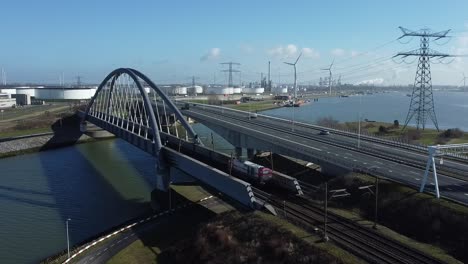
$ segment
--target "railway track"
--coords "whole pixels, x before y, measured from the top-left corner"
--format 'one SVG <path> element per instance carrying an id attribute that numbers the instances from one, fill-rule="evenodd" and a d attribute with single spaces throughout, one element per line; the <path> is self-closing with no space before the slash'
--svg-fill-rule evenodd
<path id="1" fill-rule="evenodd" d="M 335 214 L 328 212 L 328 218 L 327 233 L 331 240 L 339 246 L 361 258 L 371 263 L 443 263 L 436 259 L 426 255 L 420 251 L 410 248 L 397 241 L 385 237 L 371 229 L 362 226 Z M 273 189 L 268 189 L 276 194 L 274 195 L 259 189 L 265 187 L 261 185 L 255 184 L 256 187 L 251 186 L 254 193 L 258 200 L 269 204 L 274 207 L 277 212 L 285 212 L 288 220 L 304 228 L 309 231 L 314 232 L 316 227 L 323 227 L 323 210 L 317 205 L 306 199 Z M 223 170 L 227 170 L 224 162 L 211 159 L 207 160 L 197 155 L 197 159 L 204 160 L 209 164 Z M 309 192 L 316 192 L 319 190 L 317 186 L 302 183 Z M 177 145 L 171 145 L 172 148 L 177 148 Z"/>
<path id="2" fill-rule="evenodd" d="M 371 263 L 405 263 L 409 264 L 418 263 L 444 263 L 437 259 L 427 255 L 413 248 L 409 248 L 397 241 L 386 237 L 369 228 L 366 228 L 335 214 L 328 212 L 327 236 L 340 247 Z M 304 198 L 294 197 L 283 200 L 271 194 L 255 188 L 253 188 L 255 195 L 267 201 L 279 212 L 283 212 L 285 218 L 313 232 L 319 229 L 323 233 L 324 214 L 322 209 Z"/>

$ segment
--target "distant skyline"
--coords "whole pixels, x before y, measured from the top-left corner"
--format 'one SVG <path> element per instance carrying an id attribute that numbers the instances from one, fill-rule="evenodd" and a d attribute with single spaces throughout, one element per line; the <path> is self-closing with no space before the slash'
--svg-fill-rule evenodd
<path id="1" fill-rule="evenodd" d="M 126 1 L 68 1 L 48 0 L 42 1 L 6 0 L 1 3 L 2 14 L 0 52 L 0 68 L 5 69 L 8 82 L 27 82 L 58 83 L 63 72 L 66 84 L 76 82 L 76 76 L 82 76 L 83 83 L 98 83 L 112 70 L 119 67 L 130 67 L 138 69 L 150 77 L 156 84 L 171 83 L 191 83 L 191 76 L 197 76 L 200 82 L 207 83 L 216 78 L 217 83 L 227 83 L 227 75 L 220 71 L 226 68 L 220 62 L 234 61 L 240 63 L 241 74 L 234 74 L 234 83 L 260 81 L 261 73 L 267 74 L 268 61 L 271 61 L 271 77 L 274 82 L 293 83 L 293 68 L 282 63 L 294 60 L 301 51 L 303 56 L 297 65 L 299 84 L 317 83 L 320 77 L 326 77 L 328 73 L 319 69 L 326 67 L 335 59 L 333 74 L 337 79 L 341 74 L 341 83 L 372 83 L 386 85 L 413 83 L 417 62 L 413 58 L 398 65 L 391 57 L 400 51 L 406 51 L 418 48 L 420 39 L 415 38 L 406 44 L 395 41 L 401 34 L 398 25 L 414 30 L 427 27 L 437 31 L 452 29 L 449 41 L 431 42 L 431 49 L 456 55 L 468 55 L 468 0 L 438 1 L 284 1 L 280 2 L 270 1 L 139 1 L 134 3 Z M 432 64 L 432 84 L 462 85 L 462 73 L 468 74 L 468 57 L 458 57 L 449 64 Z"/>

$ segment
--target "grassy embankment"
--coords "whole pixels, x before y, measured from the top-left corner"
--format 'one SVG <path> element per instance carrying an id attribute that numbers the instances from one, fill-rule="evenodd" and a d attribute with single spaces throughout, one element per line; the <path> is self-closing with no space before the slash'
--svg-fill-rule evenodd
<path id="1" fill-rule="evenodd" d="M 378 218 L 379 232 L 425 252 L 448 263 L 461 263 L 452 257 L 467 263 L 468 257 L 465 252 L 468 245 L 468 226 L 467 222 L 468 216 L 468 207 L 443 199 L 436 199 L 433 194 L 420 193 L 415 189 L 385 180 L 379 180 Z M 375 203 L 375 197 L 357 188 L 360 186 L 371 185 L 375 184 L 375 179 L 369 176 L 356 174 L 354 177 L 333 179 L 330 184 L 335 188 L 345 187 L 352 195 L 348 198 L 336 202 L 336 212 L 341 215 L 359 221 L 364 225 L 373 226 Z"/>
<path id="2" fill-rule="evenodd" d="M 442 199 L 436 199 L 433 195 L 419 192 L 413 188 L 407 187 L 400 184 L 380 179 L 379 187 L 378 232 L 402 242 L 407 245 L 421 250 L 426 253 L 442 260 L 447 263 L 461 263 L 452 257 L 468 262 L 468 258 L 465 254 L 468 239 L 465 234 L 468 233 L 468 207 Z M 341 199 L 331 199 L 330 204 L 331 210 L 347 218 L 369 227 L 373 226 L 375 202 L 375 197 L 364 190 L 359 190 L 359 186 L 371 185 L 375 184 L 375 179 L 369 176 L 356 174 L 329 179 L 329 189 L 337 189 L 346 188 L 351 196 Z M 314 169 L 304 167 L 304 166 L 278 155 L 274 155 L 273 163 L 279 171 L 315 185 L 320 186 L 326 177 Z M 310 200 L 322 207 L 323 191 L 323 184 L 320 189 L 313 193 Z M 271 163 L 265 158 L 257 158 L 254 162 L 266 165 Z"/>
<path id="3" fill-rule="evenodd" d="M 55 103 L 51 105 L 30 106 L 17 108 L 5 109 L 0 122 L 0 138 L 26 135 L 38 133 L 52 132 L 51 125 L 59 119 L 74 114 L 75 108 L 71 108 L 70 105 L 62 103 Z"/>
<path id="4" fill-rule="evenodd" d="M 231 211 L 223 205 L 218 205 L 210 208 L 220 215 L 208 221 L 195 222 L 191 220 L 197 220 L 196 215 L 180 220 L 171 221 L 172 225 L 152 230 L 146 233 L 139 239 L 113 257 L 108 263 L 116 264 L 121 263 L 200 263 L 211 262 L 218 263 L 239 260 L 254 260 L 263 259 L 263 263 L 304 263 L 308 263 L 313 260 L 325 263 L 360 263 L 355 257 L 331 244 L 320 243 L 321 238 L 314 234 L 310 234 L 300 228 L 273 216 L 258 212 L 244 214 Z M 172 186 L 175 190 L 194 201 L 207 196 L 207 193 L 198 187 L 188 186 Z"/>
<path id="5" fill-rule="evenodd" d="M 398 138 L 416 143 L 427 145 L 444 144 L 449 144 L 468 143 L 468 133 L 462 133 L 462 135 L 458 137 L 445 137 L 440 135 L 446 130 L 437 131 L 436 129 L 427 128 L 424 130 L 418 130 L 414 127 L 409 126 L 403 131 L 401 126 L 394 126 L 394 124 L 382 122 L 361 122 L 361 130 L 384 138 L 394 139 Z M 357 133 L 358 129 L 358 122 L 347 122 L 338 124 L 338 128 L 348 129 Z"/>
<path id="6" fill-rule="evenodd" d="M 238 104 L 235 104 L 235 101 L 223 101 L 223 103 L 221 106 L 221 101 L 218 100 L 214 101 L 206 99 L 207 100 L 199 99 L 194 99 L 189 101 L 192 103 L 207 104 L 211 103 L 220 106 L 228 107 L 234 109 L 245 111 L 257 112 L 276 108 L 281 107 L 279 106 L 274 104 L 274 102 L 279 102 L 275 100 L 252 101 L 247 102 Z"/>

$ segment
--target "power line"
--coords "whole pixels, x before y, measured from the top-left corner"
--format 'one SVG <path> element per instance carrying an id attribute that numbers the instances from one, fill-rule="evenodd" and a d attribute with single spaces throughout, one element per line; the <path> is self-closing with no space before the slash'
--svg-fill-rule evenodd
<path id="1" fill-rule="evenodd" d="M 228 72 L 229 74 L 228 87 L 233 87 L 233 80 L 232 73 L 235 72 L 241 72 L 238 70 L 236 70 L 231 66 L 236 65 L 240 65 L 240 63 L 234 62 L 224 62 L 219 64 L 225 65 L 229 65 L 229 68 L 226 70 L 222 70 L 222 72 Z"/>
<path id="2" fill-rule="evenodd" d="M 399 27 L 403 34 L 398 40 L 409 36 L 420 38 L 420 48 L 406 52 L 401 52 L 393 57 L 402 57 L 403 59 L 411 56 L 415 56 L 419 58 L 410 104 L 403 131 L 411 120 L 415 115 L 417 128 L 418 130 L 421 125 L 423 130 L 425 129 L 426 120 L 429 117 L 432 121 L 437 129 L 439 131 L 438 123 L 435 111 L 432 87 L 432 83 L 430 65 L 430 60 L 434 58 L 444 59 L 442 58 L 453 57 L 450 55 L 436 51 L 429 48 L 429 43 L 431 39 L 437 40 L 446 38 L 450 30 L 446 30 L 438 32 L 433 32 L 427 28 L 416 31 L 411 30 L 401 27 Z"/>

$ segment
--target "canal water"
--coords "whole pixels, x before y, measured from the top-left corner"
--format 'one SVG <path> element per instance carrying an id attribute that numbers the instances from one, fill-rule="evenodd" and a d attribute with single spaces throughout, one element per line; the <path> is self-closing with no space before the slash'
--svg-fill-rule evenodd
<path id="1" fill-rule="evenodd" d="M 36 153 L 0 159 L 1 174 L 0 179 L 0 263 L 35 263 L 48 256 L 66 248 L 66 234 L 65 221 L 70 217 L 69 228 L 71 243 L 75 244 L 109 228 L 141 214 L 149 209 L 150 193 L 155 183 L 155 173 L 154 160 L 151 156 L 120 140 L 108 140 Z"/>
<path id="2" fill-rule="evenodd" d="M 110 228 L 147 212 L 150 208 L 150 194 L 156 184 L 156 174 L 154 158 L 122 140 L 116 139 L 83 144 L 47 151 L 0 159 L 0 264 L 35 263 L 66 248 L 66 220 L 70 217 L 69 228 L 71 246 L 76 244 Z M 199 123 L 194 125 L 205 145 L 211 148 L 211 131 Z M 229 154 L 233 148 L 219 136 L 213 134 L 214 148 Z"/>
<path id="3" fill-rule="evenodd" d="M 59 149 L 13 157 L 0 159 L 0 263 L 36 263 L 40 260 L 59 251 L 66 249 L 66 234 L 65 221 L 70 217 L 69 228 L 72 245 L 78 243 L 125 221 L 140 215 L 150 208 L 150 194 L 156 183 L 154 160 L 151 156 L 123 141 L 116 139 L 77 145 Z M 402 93 L 386 93 L 342 98 L 325 98 L 299 108 L 282 108 L 270 110 L 263 113 L 292 119 L 293 109 L 295 119 L 306 122 L 315 122 L 319 117 L 330 116 L 340 121 L 356 121 L 360 112 L 361 118 L 391 122 L 396 119 L 403 123 L 406 116 L 410 98 Z M 435 92 L 434 96 L 439 123 L 442 128 L 458 127 L 468 131 L 468 93 Z M 233 147 L 201 124 L 193 124 L 206 146 L 228 154 L 233 152 Z"/>

